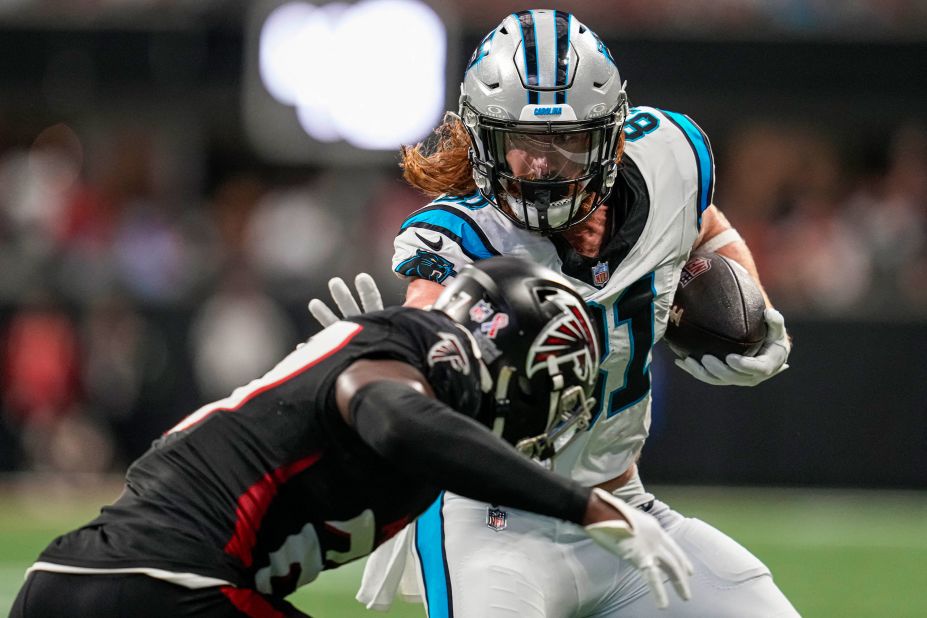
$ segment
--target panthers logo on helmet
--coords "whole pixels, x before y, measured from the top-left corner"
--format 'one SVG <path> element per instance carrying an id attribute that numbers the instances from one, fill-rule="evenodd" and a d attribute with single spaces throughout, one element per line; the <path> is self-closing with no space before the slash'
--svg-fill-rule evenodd
<path id="1" fill-rule="evenodd" d="M 549 288 L 544 290 L 548 295 L 546 299 L 563 309 L 564 313 L 549 322 L 532 344 L 528 357 L 527 374 L 529 378 L 538 371 L 547 367 L 552 357 L 557 366 L 570 361 L 577 378 L 591 384 L 596 378 L 599 351 L 595 332 L 585 310 L 578 299 L 563 291 L 555 288 Z"/>
<path id="2" fill-rule="evenodd" d="M 457 276 L 452 263 L 446 259 L 434 253 L 429 252 L 418 248 L 416 255 L 403 261 L 395 268 L 396 272 L 406 276 L 427 279 L 441 284 L 449 277 Z"/>
<path id="3" fill-rule="evenodd" d="M 445 363 L 450 364 L 451 368 L 465 375 L 469 375 L 470 369 L 469 358 L 459 340 L 455 335 L 443 332 L 437 332 L 440 340 L 431 347 L 427 355 L 427 362 L 429 367 L 433 367 L 438 363 Z"/>

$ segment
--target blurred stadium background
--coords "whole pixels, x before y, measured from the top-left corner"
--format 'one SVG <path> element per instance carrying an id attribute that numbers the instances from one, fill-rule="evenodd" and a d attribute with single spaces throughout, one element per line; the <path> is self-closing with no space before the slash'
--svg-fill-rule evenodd
<path id="1" fill-rule="evenodd" d="M 455 103 L 464 62 L 487 30 L 522 3 L 484 0 L 422 4 L 416 0 L 369 0 L 355 4 L 228 0 L 2 0 L 0 12 L 0 614 L 6 614 L 27 565 L 52 537 L 88 519 L 119 491 L 118 475 L 161 431 L 201 404 L 260 374 L 316 327 L 304 307 L 309 297 L 325 296 L 328 276 L 372 272 L 392 302 L 401 300 L 401 285 L 388 271 L 392 237 L 404 215 L 425 202 L 399 181 L 396 146 L 421 139 Z M 750 243 L 769 293 L 785 314 L 796 343 L 788 373 L 750 391 L 707 387 L 673 369 L 664 349 L 656 350 L 653 435 L 641 463 L 645 480 L 680 510 L 717 524 L 764 559 L 800 611 L 807 616 L 927 616 L 927 169 L 927 4 L 921 0 L 592 0 L 561 3 L 604 38 L 628 83 L 632 102 L 686 112 L 711 136 L 718 167 L 716 201 Z M 360 573 L 356 567 L 331 574 L 297 595 L 299 605 L 320 616 L 365 616 L 351 598 Z M 390 615 L 421 616 L 416 606 L 404 606 Z"/>

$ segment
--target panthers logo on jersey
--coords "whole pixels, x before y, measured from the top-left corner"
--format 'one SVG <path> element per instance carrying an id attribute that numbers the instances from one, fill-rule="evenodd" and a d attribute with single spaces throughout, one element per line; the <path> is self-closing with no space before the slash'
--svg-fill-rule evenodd
<path id="1" fill-rule="evenodd" d="M 452 263 L 445 258 L 422 249 L 418 249 L 416 255 L 401 262 L 396 268 L 396 272 L 405 276 L 427 279 L 441 284 L 448 278 L 457 275 Z"/>

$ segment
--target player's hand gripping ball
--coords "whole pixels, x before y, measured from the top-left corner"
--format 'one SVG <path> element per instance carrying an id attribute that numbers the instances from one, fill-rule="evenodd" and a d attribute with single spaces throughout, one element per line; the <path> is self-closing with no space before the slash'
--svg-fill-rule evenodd
<path id="1" fill-rule="evenodd" d="M 739 264 L 717 253 L 695 253 L 683 267 L 670 312 L 665 338 L 680 357 L 692 356 L 699 358 L 709 354 L 723 359 L 729 354 L 752 356 L 760 347 L 766 334 L 766 323 L 764 317 L 765 303 L 762 293 L 750 274 Z"/>
<path id="2" fill-rule="evenodd" d="M 746 269 L 730 259 L 715 253 L 695 253 L 684 266 L 671 309 L 665 338 L 671 349 L 680 357 L 676 362 L 678 366 L 703 382 L 715 385 L 754 386 L 788 368 L 787 361 L 792 346 L 786 332 L 782 315 L 774 309 L 767 309 L 760 288 Z"/>

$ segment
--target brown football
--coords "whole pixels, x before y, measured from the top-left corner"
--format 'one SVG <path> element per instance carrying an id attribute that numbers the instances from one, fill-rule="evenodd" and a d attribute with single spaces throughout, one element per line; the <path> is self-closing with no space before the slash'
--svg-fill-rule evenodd
<path id="1" fill-rule="evenodd" d="M 762 293 L 752 276 L 739 263 L 716 253 L 694 253 L 683 268 L 671 308 L 665 337 L 670 346 L 679 355 L 700 358 L 708 353 L 722 360 L 730 353 L 751 356 L 757 352 L 766 334 L 766 325 L 764 317 L 765 303 Z"/>

